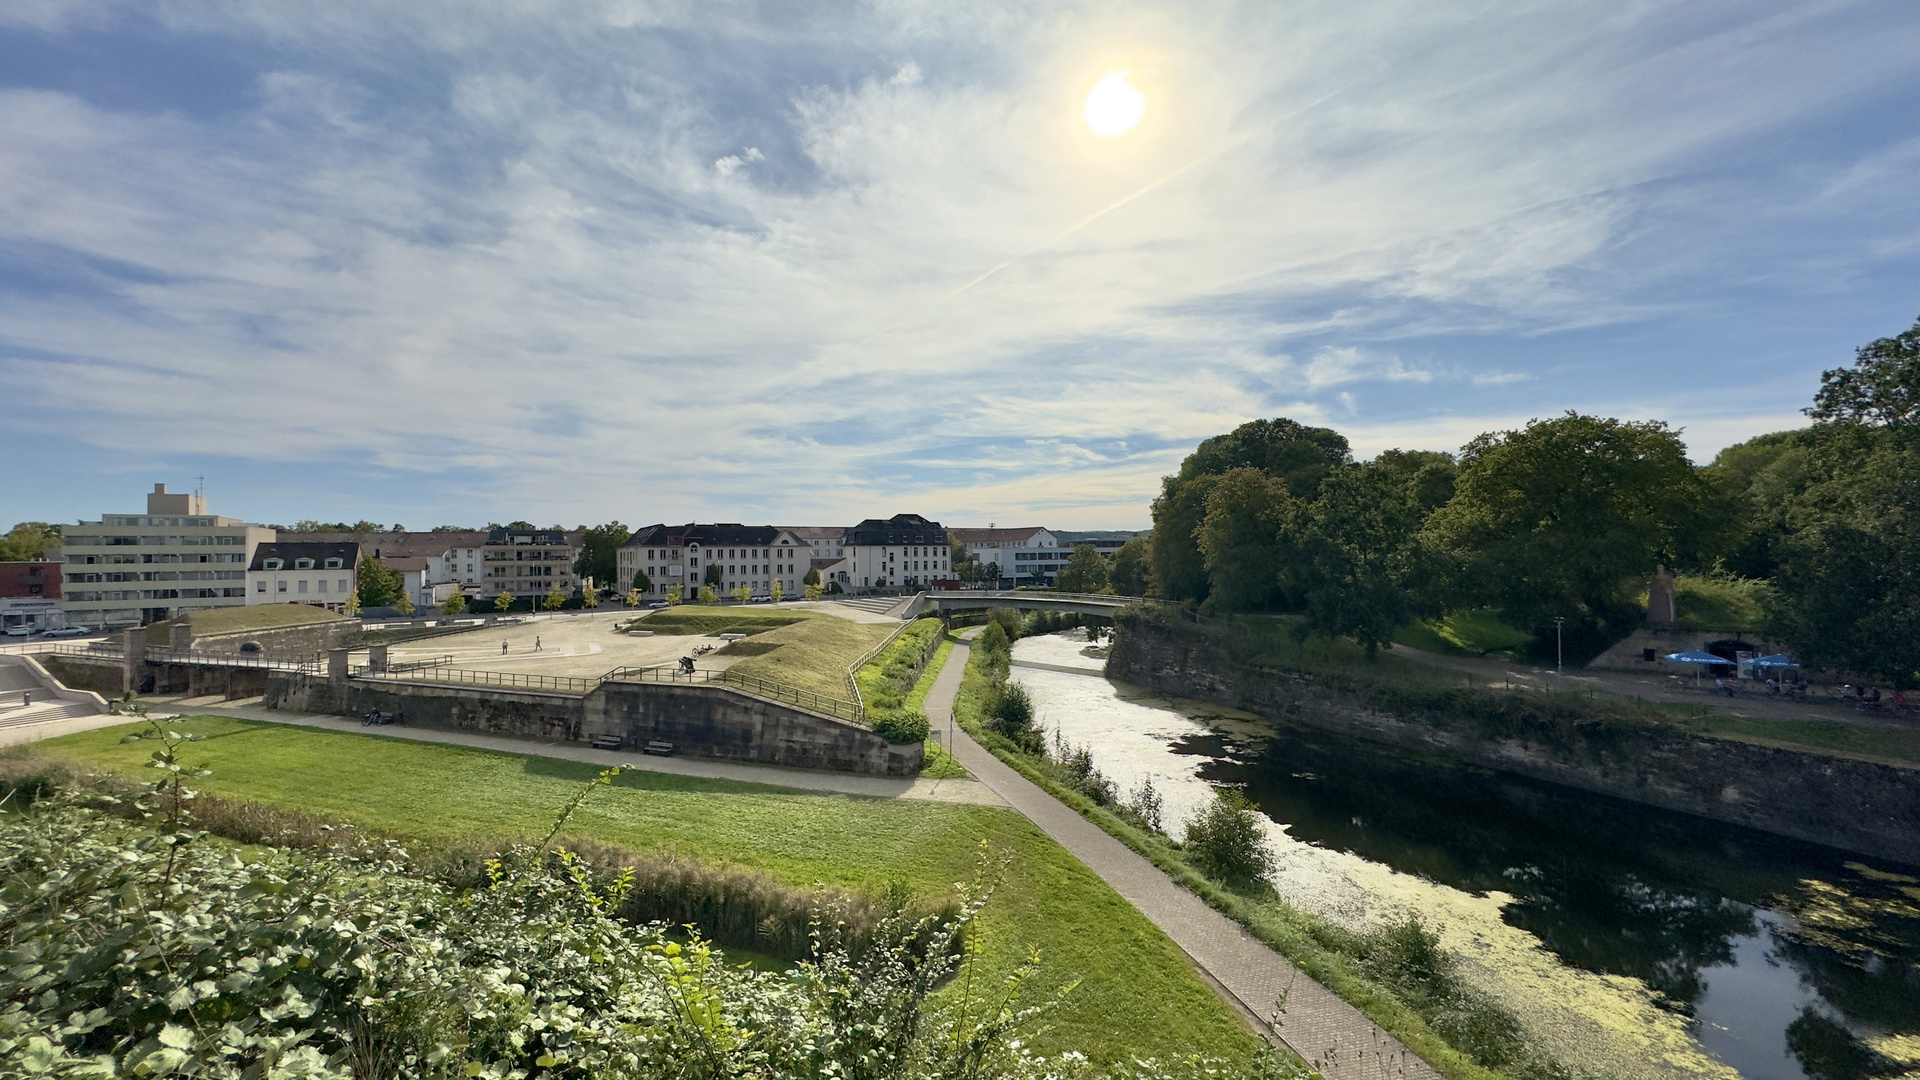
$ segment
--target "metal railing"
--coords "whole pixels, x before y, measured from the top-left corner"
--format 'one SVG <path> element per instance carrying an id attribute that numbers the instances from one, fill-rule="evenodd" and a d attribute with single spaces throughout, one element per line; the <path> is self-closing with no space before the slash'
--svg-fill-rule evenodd
<path id="1" fill-rule="evenodd" d="M 562 693 L 572 695 L 586 695 L 600 684 L 600 680 L 562 676 L 554 676 L 439 667 L 398 672 L 376 673 L 363 668 L 353 673 L 354 677 L 377 680 L 443 682 L 452 684 L 473 685 Z"/>
<path id="2" fill-rule="evenodd" d="M 397 673 L 418 671 L 432 668 L 447 667 L 452 665 L 455 659 L 451 654 L 422 659 L 405 661 L 397 663 L 390 663 L 386 669 L 388 673 Z"/>
<path id="3" fill-rule="evenodd" d="M 864 698 L 859 689 L 857 678 L 857 672 L 891 645 L 915 623 L 916 619 L 907 619 L 878 644 L 864 653 L 848 667 L 845 673 L 845 682 L 853 695 L 854 700 L 860 707 L 864 717 Z"/>
<path id="4" fill-rule="evenodd" d="M 690 673 L 668 666 L 616 668 L 604 675 L 600 682 L 636 682 L 696 684 L 719 684 L 765 699 L 787 704 L 862 725 L 866 722 L 864 708 L 857 702 L 831 697 L 788 684 L 728 669 L 698 669 Z"/>
<path id="5" fill-rule="evenodd" d="M 260 669 L 311 674 L 325 671 L 325 660 L 317 654 L 313 658 L 305 660 L 273 657 L 260 653 L 213 653 L 150 647 L 144 656 L 148 662 L 238 668 Z"/>

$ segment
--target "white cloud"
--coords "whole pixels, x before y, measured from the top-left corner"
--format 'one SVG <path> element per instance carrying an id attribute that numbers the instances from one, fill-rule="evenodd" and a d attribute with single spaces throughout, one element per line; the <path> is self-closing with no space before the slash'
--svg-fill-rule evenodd
<path id="1" fill-rule="evenodd" d="M 1357 442 L 1425 429 L 1371 413 L 1384 393 L 1419 390 L 1464 413 L 1476 404 L 1453 386 L 1517 386 L 1532 372 L 1434 361 L 1390 338 L 1467 326 L 1493 335 L 1596 324 L 1646 309 L 1602 268 L 1647 204 L 1638 187 L 1684 169 L 1713 147 L 1877 78 L 1885 49 L 1853 62 L 1766 66 L 1819 27 L 1765 20 L 1669 50 L 1647 48 L 1671 12 L 1519 7 L 1480 15 L 1390 0 L 1347 13 L 1228 5 L 1199 11 L 1127 5 L 1056 9 L 889 5 L 863 16 L 761 26 L 747 9 L 609 3 L 579 11 L 526 2 L 450 19 L 436 6 L 166 8 L 164 17 L 193 32 L 273 43 L 281 57 L 240 112 L 134 114 L 43 91 L 0 91 L 0 240 L 83 256 L 97 288 L 55 296 L 0 292 L 0 385 L 37 395 L 84 442 L 125 451 L 150 445 L 157 402 L 171 442 L 196 453 L 289 461 L 350 457 L 432 478 L 465 468 L 497 474 L 496 500 L 545 506 L 534 517 L 600 515 L 619 502 L 725 511 L 742 503 L 795 510 L 927 497 L 978 511 L 1086 500 L 1089 518 L 1143 505 L 1179 450 L 1109 461 L 1089 447 L 1120 438 L 1178 447 L 1294 400 L 1301 419 L 1336 417 Z M 1078 119 L 1079 98 L 1102 72 L 1125 67 L 1149 98 L 1147 119 L 1127 139 L 1096 140 Z M 1466 415 L 1429 424 L 1449 441 L 1497 422 Z M 817 66 L 776 59 L 825 42 L 838 52 Z M 396 93 L 376 74 L 415 67 L 419 85 Z M 42 3 L 27 22 L 57 27 L 78 17 Z"/>

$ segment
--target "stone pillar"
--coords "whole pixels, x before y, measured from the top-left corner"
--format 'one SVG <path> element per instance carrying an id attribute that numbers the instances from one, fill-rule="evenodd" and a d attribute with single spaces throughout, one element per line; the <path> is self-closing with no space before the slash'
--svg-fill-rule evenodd
<path id="1" fill-rule="evenodd" d="M 144 627 L 126 629 L 123 636 L 123 692 L 136 692 L 145 663 L 147 633 Z"/>
<path id="2" fill-rule="evenodd" d="M 330 649 L 327 653 L 329 682 L 337 688 L 343 688 L 348 677 L 350 650 L 344 649 Z"/>
<path id="3" fill-rule="evenodd" d="M 1674 576 L 1660 565 L 1650 581 L 1647 609 L 1647 622 L 1654 626 L 1671 626 L 1677 622 L 1677 605 L 1674 587 Z"/>
<path id="4" fill-rule="evenodd" d="M 370 645 L 369 652 L 369 670 L 373 673 L 386 673 L 389 669 L 389 658 L 388 654 L 389 646 L 385 644 Z"/>
<path id="5" fill-rule="evenodd" d="M 191 625 L 183 621 L 175 621 L 169 625 L 169 636 L 168 649 L 183 655 L 191 649 L 192 641 L 194 636 Z"/>

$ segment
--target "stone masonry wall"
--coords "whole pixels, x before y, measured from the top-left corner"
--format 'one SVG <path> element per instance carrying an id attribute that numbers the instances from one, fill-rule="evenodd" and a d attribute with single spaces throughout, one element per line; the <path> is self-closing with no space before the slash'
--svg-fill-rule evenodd
<path id="1" fill-rule="evenodd" d="M 334 682 L 323 676 L 276 676 L 267 687 L 265 706 L 359 717 L 374 709 L 402 714 L 408 726 L 469 731 L 511 737 L 590 743 L 597 735 L 612 735 L 636 753 L 647 741 L 673 742 L 677 754 L 753 763 L 896 776 L 916 775 L 923 763 L 923 744 L 891 745 L 868 729 L 770 702 L 718 686 L 609 683 L 585 697 L 443 684 L 351 679 Z"/>
<path id="2" fill-rule="evenodd" d="M 363 634 L 358 620 L 339 621 L 280 628 L 194 636 L 189 647 L 195 652 L 229 655 L 238 654 L 243 642 L 259 642 L 264 655 L 277 658 L 306 659 L 332 648 L 349 647 L 356 645 Z M 152 644 L 165 646 L 168 641 L 156 640 Z"/>
<path id="3" fill-rule="evenodd" d="M 1239 670 L 1209 631 L 1136 616 L 1119 619 L 1107 674 L 1170 695 L 1209 701 L 1267 716 L 1655 806 L 1871 855 L 1920 864 L 1920 769 L 1700 737 L 1676 729 L 1583 725 L 1546 740 L 1486 733 L 1473 720 L 1424 717 L 1409 719 L 1377 711 L 1358 698 L 1285 673 Z"/>

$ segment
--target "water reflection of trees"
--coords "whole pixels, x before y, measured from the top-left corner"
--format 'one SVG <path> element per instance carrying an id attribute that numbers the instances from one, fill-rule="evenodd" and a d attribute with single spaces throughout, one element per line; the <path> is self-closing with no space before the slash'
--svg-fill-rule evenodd
<path id="1" fill-rule="evenodd" d="M 1920 998 L 1913 985 L 1920 925 L 1890 917 L 1887 897 L 1900 894 L 1849 871 L 1831 851 L 1717 823 L 1362 744 L 1305 729 L 1287 728 L 1271 739 L 1250 766 L 1217 763 L 1202 772 L 1210 779 L 1245 782 L 1251 795 L 1299 839 L 1337 848 L 1470 892 L 1504 891 L 1516 897 L 1504 916 L 1570 963 L 1585 969 L 1640 978 L 1684 1010 L 1700 994 L 1700 969 L 1730 961 L 1735 939 L 1756 933 L 1754 906 L 1792 906 L 1813 881 L 1823 883 L 1822 904 L 1867 885 L 1879 899 L 1817 924 L 1818 931 L 1782 942 L 1782 953 L 1827 1000 L 1850 1017 L 1895 1030 L 1914 1030 Z"/>

